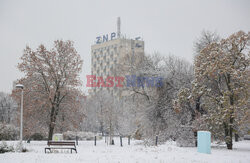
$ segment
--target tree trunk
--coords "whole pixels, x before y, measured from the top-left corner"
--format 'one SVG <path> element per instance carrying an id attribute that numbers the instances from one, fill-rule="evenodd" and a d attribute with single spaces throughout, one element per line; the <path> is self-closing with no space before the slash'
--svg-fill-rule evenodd
<path id="1" fill-rule="evenodd" d="M 235 134 L 235 142 L 238 142 L 239 140 L 239 136 L 236 132 Z"/>
<path id="2" fill-rule="evenodd" d="M 112 129 L 113 125 L 112 127 L 112 121 L 110 119 L 110 125 L 109 123 L 110 127 L 109 125 L 110 131 L 109 130 L 110 140 L 110 145 L 114 145 L 113 134 L 113 127 Z"/>
<path id="3" fill-rule="evenodd" d="M 48 140 L 52 140 L 52 138 L 54 130 L 54 124 L 51 122 L 49 126 L 49 133 Z"/>
<path id="4" fill-rule="evenodd" d="M 226 141 L 227 147 L 229 150 L 232 150 L 233 146 L 233 140 L 232 142 L 233 136 L 233 126 L 232 128 L 234 120 L 233 115 L 234 111 L 232 110 L 231 109 L 230 116 L 228 127 L 229 128 L 228 131 L 228 137 Z M 234 100 L 233 95 L 230 95 L 230 105 L 233 106 L 234 104 Z M 231 89 L 229 86 L 229 90 L 231 90 Z M 229 80 L 230 82 L 230 77 Z"/>
<path id="5" fill-rule="evenodd" d="M 233 126 L 233 120 L 232 115 L 230 119 L 229 130 L 229 134 L 230 140 L 227 145 L 227 148 L 231 150 L 232 150 L 233 146 L 233 141 L 232 143 L 233 135 L 233 129 L 232 124 Z"/>
<path id="6" fill-rule="evenodd" d="M 109 131 L 110 143 L 111 146 L 112 144 L 112 137 L 111 134 L 112 136 L 111 131 L 112 133 L 111 128 L 112 127 L 111 124 L 110 122 Z"/>
<path id="7" fill-rule="evenodd" d="M 227 149 L 232 150 L 233 145 L 232 140 L 232 132 L 233 130 L 230 124 L 229 125 L 225 123 L 224 122 L 225 136 L 225 140 L 227 147 Z"/>
<path id="8" fill-rule="evenodd" d="M 51 110 L 50 118 L 49 131 L 48 140 L 52 140 L 53 134 L 54 131 L 56 118 L 55 107 L 53 106 Z"/>
<path id="9" fill-rule="evenodd" d="M 232 137 L 228 137 L 231 139 L 227 142 L 226 141 L 227 147 L 227 149 L 232 150 L 233 145 L 232 141 Z"/>
<path id="10" fill-rule="evenodd" d="M 100 122 L 100 131 L 102 134 L 103 137 L 104 135 L 104 129 L 103 122 Z"/>

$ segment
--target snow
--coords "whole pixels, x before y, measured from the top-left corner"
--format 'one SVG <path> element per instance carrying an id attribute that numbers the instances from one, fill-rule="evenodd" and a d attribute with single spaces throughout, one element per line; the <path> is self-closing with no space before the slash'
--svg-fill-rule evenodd
<path id="1" fill-rule="evenodd" d="M 218 163 L 231 163 L 229 162 L 236 163 L 238 162 L 243 163 L 250 163 L 250 141 L 242 141 L 234 143 L 234 149 L 230 151 L 226 149 L 225 145 L 221 146 L 216 145 L 212 145 L 211 154 L 203 154 L 197 152 L 197 148 L 193 147 L 177 147 L 175 142 L 168 142 L 162 145 L 156 146 L 147 147 L 143 145 L 141 141 L 131 141 L 131 145 L 127 145 L 127 139 L 123 138 L 123 147 L 120 147 L 120 143 L 118 138 L 116 138 L 114 147 L 106 144 L 105 144 L 104 140 L 97 141 L 97 146 L 94 146 L 94 141 L 80 141 L 77 147 L 78 154 L 74 153 L 71 154 L 69 150 L 59 150 L 54 153 L 44 154 L 44 148 L 46 145 L 46 141 L 33 141 L 29 144 L 25 143 L 25 147 L 30 151 L 26 153 L 8 153 L 0 154 L 0 163 L 24 163 L 28 162 L 47 163 L 51 162 L 55 163 L 74 162 L 85 162 L 89 163 L 104 162 L 111 162 L 109 163 L 118 162 L 122 163 L 125 162 L 135 162 L 142 163 L 161 162 L 159 163 L 168 162 L 175 162 L 180 163 L 184 162 L 186 163 L 190 162 L 195 163 L 205 163 L 209 162 Z M 8 141 L 8 145 L 17 144 L 17 141 L 13 142 Z"/>

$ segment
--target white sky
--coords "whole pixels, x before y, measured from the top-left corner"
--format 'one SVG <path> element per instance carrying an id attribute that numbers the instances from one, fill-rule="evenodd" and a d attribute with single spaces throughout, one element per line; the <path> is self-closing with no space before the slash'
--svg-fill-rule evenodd
<path id="1" fill-rule="evenodd" d="M 163 55 L 173 54 L 192 62 L 193 58 L 193 43 L 200 34 L 203 29 L 215 31 L 223 37 L 225 37 L 239 30 L 249 31 L 250 27 L 250 0 L 225 0 L 221 1 L 217 0 L 185 0 L 181 1 L 177 0 L 82 0 L 39 0 L 0 0 L 0 91 L 11 92 L 12 86 L 12 82 L 23 75 L 17 70 L 17 65 L 24 49 L 27 44 L 34 49 L 42 43 L 49 47 L 53 46 L 53 41 L 57 39 L 70 40 L 74 40 L 76 49 L 84 61 L 83 70 L 81 76 L 85 87 L 86 83 L 85 76 L 91 72 L 91 62 L 90 47 L 94 43 L 96 36 L 112 32 L 116 32 L 116 17 L 121 16 L 121 32 L 128 37 L 134 38 L 141 35 L 145 42 L 145 49 L 147 53 L 159 52 Z"/>

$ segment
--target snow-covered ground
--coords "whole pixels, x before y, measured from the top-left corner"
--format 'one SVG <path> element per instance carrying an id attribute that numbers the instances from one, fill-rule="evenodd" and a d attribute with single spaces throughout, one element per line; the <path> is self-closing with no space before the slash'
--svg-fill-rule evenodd
<path id="1" fill-rule="evenodd" d="M 85 163 L 97 162 L 124 163 L 122 162 L 128 163 L 132 162 L 143 163 L 147 163 L 158 162 L 162 163 L 169 162 L 187 163 L 189 162 L 196 163 L 200 162 L 204 163 L 209 162 L 218 163 L 222 162 L 229 163 L 246 163 L 250 163 L 250 141 L 242 141 L 234 143 L 234 149 L 231 151 L 226 149 L 225 146 L 212 146 L 212 154 L 205 154 L 197 153 L 197 149 L 195 147 L 187 148 L 181 147 L 177 147 L 174 142 L 168 142 L 163 145 L 147 147 L 143 145 L 138 141 L 132 141 L 130 147 L 127 143 L 127 139 L 123 139 L 123 147 L 120 147 L 119 140 L 115 139 L 115 146 L 106 145 L 104 140 L 97 141 L 97 146 L 94 146 L 94 141 L 81 141 L 77 147 L 78 154 L 73 152 L 72 154 L 67 150 L 59 150 L 54 153 L 45 154 L 44 149 L 46 146 L 46 141 L 33 141 L 29 144 L 24 143 L 29 152 L 25 153 L 8 153 L 0 154 L 0 163 L 22 163 L 33 162 L 46 163 L 51 162 L 55 163 L 74 162 L 87 162 Z M 15 146 L 16 142 L 6 142 Z"/>

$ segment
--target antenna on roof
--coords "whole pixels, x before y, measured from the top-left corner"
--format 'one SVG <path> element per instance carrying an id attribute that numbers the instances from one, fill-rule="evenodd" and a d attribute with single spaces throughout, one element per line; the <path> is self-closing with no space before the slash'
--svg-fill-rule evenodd
<path id="1" fill-rule="evenodd" d="M 117 37 L 120 38 L 121 34 L 121 20 L 119 16 L 117 19 Z"/>

